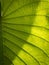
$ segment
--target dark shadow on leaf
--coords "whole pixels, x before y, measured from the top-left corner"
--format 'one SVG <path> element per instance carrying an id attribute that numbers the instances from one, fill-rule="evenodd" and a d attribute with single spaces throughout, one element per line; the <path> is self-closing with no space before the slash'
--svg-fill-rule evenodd
<path id="1" fill-rule="evenodd" d="M 23 45 L 26 43 L 23 43 L 21 40 L 20 43 L 19 43 L 19 39 L 17 39 L 13 36 L 8 34 L 8 33 L 5 33 L 3 32 L 3 37 L 5 37 L 6 39 L 3 39 L 4 42 L 3 43 L 4 43 L 4 45 L 6 45 L 6 46 L 4 46 L 4 54 L 5 54 L 5 56 L 7 56 L 7 57 L 4 57 L 4 61 L 5 63 L 4 63 L 5 65 L 11 65 L 12 63 L 11 63 L 17 57 L 19 58 L 19 60 L 21 59 L 21 62 L 23 62 L 25 65 L 27 62 L 24 62 L 26 60 L 22 61 L 23 59 L 22 59 L 18 57 L 19 52 L 22 50 L 18 46 L 14 46 L 10 41 L 11 41 L 17 44 L 20 44 L 20 46 L 22 49 Z M 24 24 L 29 24 L 32 25 L 34 20 L 35 20 L 35 16 L 31 16 L 30 17 L 28 16 L 28 17 L 22 17 L 22 18 L 21 17 L 19 18 L 19 15 L 18 15 L 18 18 L 15 20 L 14 19 L 11 19 L 11 20 L 7 20 L 5 22 L 11 22 L 12 23 L 12 22 L 14 23 L 15 22 L 16 24 L 18 23 L 18 24 L 22 24 L 24 20 Z M 9 26 L 10 28 L 15 28 L 17 30 L 18 29 L 26 31 L 30 33 L 31 32 L 31 27 L 25 27 L 24 25 L 22 29 L 21 25 L 20 26 L 18 25 L 17 26 L 15 25 L 14 27 L 13 25 L 9 25 L 8 23 L 7 26 Z M 32 7 L 32 14 L 35 14 L 36 15 L 36 9 L 37 9 L 38 5 L 40 3 L 40 0 L 32 0 L 33 3 L 32 3 L 31 7 Z M 5 27 L 5 28 L 3 28 L 3 30 L 14 33 L 15 32 L 16 35 L 20 35 L 21 36 L 21 35 L 24 35 L 24 33 L 23 34 L 16 31 L 16 32 L 15 31 L 11 31 Z M 29 34 L 25 36 L 25 40 L 27 40 L 29 36 Z M 8 41 L 6 39 L 9 39 L 10 41 Z M 11 62 L 9 60 L 8 58 L 10 58 Z M 29 6 L 26 6 L 26 7 L 29 7 Z M 23 14 L 21 15 L 20 16 L 22 16 Z M 23 0 L 21 0 L 22 2 Z M 14 14 L 14 12 L 12 14 Z M 14 15 L 13 17 L 15 17 Z M 10 50 L 12 50 L 11 52 Z M 19 2 L 20 0 L 18 1 Z M 24 6 L 23 9 L 24 9 Z M 21 9 L 18 9 L 21 10 Z M 10 19 L 10 16 L 9 16 Z M 19 13 L 19 12 L 17 11 Z M 26 12 L 24 11 L 24 12 Z M 26 13 L 28 15 L 28 14 Z M 16 41 L 18 41 L 16 42 Z M 15 53 L 15 52 L 17 52 Z M 9 57 L 7 58 L 7 57 Z M 6 4 L 6 3 L 5 3 Z M 22 11 L 21 11 L 22 12 Z M 17 15 L 17 14 L 16 14 Z M 11 15 L 12 16 L 12 15 Z M 5 18 L 6 19 L 6 18 Z M 3 20 L 4 21 L 4 20 Z M 7 46 L 7 47 L 6 47 Z M 13 53 L 14 52 L 14 53 Z M 16 56 L 17 55 L 17 56 Z"/>

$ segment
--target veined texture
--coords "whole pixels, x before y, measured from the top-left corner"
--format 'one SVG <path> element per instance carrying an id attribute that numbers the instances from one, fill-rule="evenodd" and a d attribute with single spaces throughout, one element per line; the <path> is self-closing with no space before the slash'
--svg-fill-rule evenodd
<path id="1" fill-rule="evenodd" d="M 2 34 L 1 33 L 0 36 L 1 34 L 2 36 L 3 44 L 3 55 L 4 65 L 49 65 L 49 0 L 2 0 L 1 3 L 1 21 L 2 19 L 0 26 L 1 24 L 2 30 L 1 28 L 2 33 Z"/>

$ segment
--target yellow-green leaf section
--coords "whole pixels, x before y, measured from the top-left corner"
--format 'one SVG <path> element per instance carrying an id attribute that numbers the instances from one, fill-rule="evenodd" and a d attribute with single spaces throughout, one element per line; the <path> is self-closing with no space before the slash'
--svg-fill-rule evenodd
<path id="1" fill-rule="evenodd" d="M 1 20 L 0 27 L 1 32 L 0 33 L 0 43 L 3 43 L 2 44 L 2 45 L 0 44 L 2 46 L 3 45 L 3 54 L 2 51 L 0 55 L 4 54 L 3 55 L 3 62 L 1 59 L 2 63 L 3 63 L 4 60 L 4 65 L 49 65 L 49 0 L 1 0 L 1 5 L 0 9 L 1 7 L 1 11 L 0 20 Z"/>

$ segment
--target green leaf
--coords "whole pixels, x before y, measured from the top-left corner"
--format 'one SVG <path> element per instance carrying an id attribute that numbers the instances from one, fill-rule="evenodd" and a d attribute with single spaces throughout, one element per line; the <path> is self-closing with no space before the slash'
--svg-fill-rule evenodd
<path id="1" fill-rule="evenodd" d="M 4 64 L 5 65 L 49 65 L 49 13 L 48 15 L 49 11 L 49 1 L 45 0 L 3 0 L 1 1 L 1 5 L 0 10 L 1 8 L 0 15 L 0 21 L 1 19 L 0 26 L 0 50 L 1 48 L 0 57 L 1 58 L 0 63 L 2 65 L 4 65 L 2 64 L 4 60 Z"/>

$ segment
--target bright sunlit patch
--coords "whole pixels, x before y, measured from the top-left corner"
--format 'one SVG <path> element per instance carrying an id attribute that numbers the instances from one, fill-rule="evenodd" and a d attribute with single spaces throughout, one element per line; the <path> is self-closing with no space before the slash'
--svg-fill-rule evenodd
<path id="1" fill-rule="evenodd" d="M 40 10 L 38 11 L 37 9 L 37 16 L 36 16 L 34 24 L 42 26 L 46 26 L 47 24 L 46 15 L 45 17 L 46 14 L 44 10 Z"/>
<path id="2" fill-rule="evenodd" d="M 23 61 L 22 63 L 21 60 L 16 57 L 15 58 L 13 61 L 13 64 L 16 65 L 24 65 Z"/>
<path id="3" fill-rule="evenodd" d="M 36 16 L 37 15 L 34 22 L 32 23 L 35 25 L 45 27 L 47 26 L 47 22 L 46 15 L 46 10 L 44 6 L 46 6 L 45 3 L 41 2 L 38 7 L 37 10 Z M 34 26 L 31 30 L 31 34 L 32 33 L 38 36 L 46 39 L 48 36 L 48 34 L 46 30 L 42 30 L 43 28 L 42 29 L 35 27 Z M 43 4 L 43 5 L 42 6 L 42 4 Z"/>
<path id="4" fill-rule="evenodd" d="M 36 11 L 37 11 L 36 14 L 36 16 L 34 24 L 41 26 L 46 26 L 47 25 L 46 14 L 46 10 L 44 6 L 46 5 L 42 2 L 41 2 L 38 7 Z M 42 4 L 43 4 L 43 5 L 42 6 Z"/>
<path id="5" fill-rule="evenodd" d="M 18 61 L 17 57 L 15 57 L 15 59 L 13 61 L 14 65 L 18 64 L 19 63 L 20 64 Z"/>
<path id="6" fill-rule="evenodd" d="M 47 22 L 45 21 L 47 21 L 45 16 L 37 16 L 35 20 L 34 24 L 41 26 L 46 26 L 47 24 Z"/>
<path id="7" fill-rule="evenodd" d="M 22 48 L 27 51 L 25 52 L 22 50 L 19 52 L 18 56 L 20 56 L 21 59 L 23 59 L 24 62 L 27 63 L 27 65 L 30 65 L 31 64 L 31 65 L 34 64 L 34 65 L 38 64 L 35 60 L 36 59 L 32 58 L 32 56 L 29 55 L 28 53 L 25 53 L 29 51 L 29 53 L 32 52 L 33 53 L 32 51 L 34 51 L 34 50 L 32 50 L 32 48 L 30 47 L 30 45 L 27 44 L 24 44 Z M 35 54 L 35 53 L 34 53 Z"/>
<path id="8" fill-rule="evenodd" d="M 42 38 L 48 40 L 48 35 L 49 37 L 48 31 L 41 28 L 36 27 L 32 27 L 31 32 L 31 34 L 33 34 Z"/>
<path id="9" fill-rule="evenodd" d="M 44 48 L 45 47 L 46 48 L 47 47 L 47 42 L 45 40 L 48 40 L 48 37 L 49 35 L 48 35 L 48 31 L 45 29 L 43 28 L 42 27 L 46 27 L 47 26 L 47 20 L 46 20 L 46 10 L 45 10 L 45 7 L 47 4 L 44 3 L 43 2 L 40 2 L 40 3 L 37 9 L 37 13 L 36 14 L 37 16 L 36 16 L 35 21 L 33 22 L 33 24 L 39 26 L 42 26 L 41 28 L 40 27 L 33 27 L 31 28 L 31 34 L 34 34 L 35 36 L 32 36 L 31 35 L 28 37 L 28 41 L 31 42 L 32 44 L 35 44 L 37 46 L 41 47 L 41 48 Z M 43 38 L 42 40 L 41 38 Z M 44 38 L 45 40 L 43 40 Z M 40 38 L 37 38 L 40 37 Z M 36 37 L 36 36 L 38 36 Z M 45 42 L 44 41 L 45 41 Z"/>

